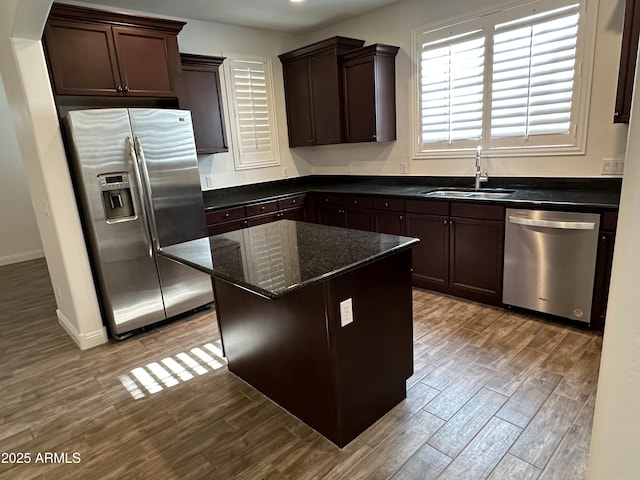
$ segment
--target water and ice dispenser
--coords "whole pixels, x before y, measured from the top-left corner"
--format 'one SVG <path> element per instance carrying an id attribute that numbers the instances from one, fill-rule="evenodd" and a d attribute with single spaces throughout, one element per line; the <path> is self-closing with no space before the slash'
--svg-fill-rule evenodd
<path id="1" fill-rule="evenodd" d="M 105 218 L 107 222 L 111 222 L 135 219 L 136 215 L 133 203 L 128 173 L 122 172 L 120 173 L 113 173 L 98 175 L 102 195 L 102 199 L 105 213 Z"/>

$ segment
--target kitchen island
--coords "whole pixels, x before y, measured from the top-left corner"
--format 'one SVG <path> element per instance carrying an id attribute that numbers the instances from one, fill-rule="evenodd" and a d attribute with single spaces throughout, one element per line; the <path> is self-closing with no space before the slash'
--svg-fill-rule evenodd
<path id="1" fill-rule="evenodd" d="M 406 397 L 406 380 L 413 372 L 412 330 L 411 249 L 419 240 L 406 237 L 332 227 L 308 223 L 282 220 L 275 222 L 162 248 L 161 254 L 210 274 L 213 279 L 218 323 L 229 370 L 247 382 L 340 447 L 344 446 Z"/>

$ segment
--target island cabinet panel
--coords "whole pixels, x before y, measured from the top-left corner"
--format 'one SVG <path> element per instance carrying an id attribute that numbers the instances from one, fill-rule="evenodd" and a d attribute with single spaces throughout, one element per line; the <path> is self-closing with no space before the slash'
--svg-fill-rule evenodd
<path id="1" fill-rule="evenodd" d="M 219 68 L 226 57 L 215 57 L 187 54 L 181 54 L 182 73 L 185 93 L 185 108 L 191 111 L 196 146 L 198 154 L 210 154 L 228 151 L 223 111 Z"/>
<path id="2" fill-rule="evenodd" d="M 407 236 L 419 238 L 421 242 L 414 248 L 413 267 L 413 276 L 415 285 L 487 303 L 499 305 L 502 300 L 502 274 L 504 239 L 504 206 L 477 203 L 407 200 L 406 204 Z"/>
<path id="3" fill-rule="evenodd" d="M 337 445 L 343 447 L 406 397 L 406 379 L 413 374 L 411 280 L 411 251 L 405 250 L 330 279 L 288 293 L 276 299 L 266 298 L 214 276 L 217 316 L 229 370 L 244 380 Z M 352 301 L 353 322 L 341 327 L 340 303 L 349 297 Z"/>
<path id="4" fill-rule="evenodd" d="M 378 44 L 374 44 L 345 54 L 341 57 L 345 131 L 345 142 L 381 142 L 396 140 L 395 71 L 395 57 L 400 47 Z"/>
<path id="5" fill-rule="evenodd" d="M 177 35 L 185 23 L 117 13 L 54 3 L 44 30 L 44 45 L 55 94 L 64 95 L 162 97 L 180 97 L 182 89 Z"/>
<path id="6" fill-rule="evenodd" d="M 289 147 L 342 143 L 342 100 L 341 75 L 339 64 L 339 55 L 362 46 L 364 41 L 343 37 L 333 37 L 326 40 L 302 47 L 279 56 L 283 66 L 283 71 L 289 140 Z"/>

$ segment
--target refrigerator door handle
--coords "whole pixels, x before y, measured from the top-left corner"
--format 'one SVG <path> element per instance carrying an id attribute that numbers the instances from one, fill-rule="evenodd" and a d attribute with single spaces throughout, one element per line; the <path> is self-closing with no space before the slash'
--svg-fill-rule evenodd
<path id="1" fill-rule="evenodd" d="M 160 249 L 160 246 L 156 221 L 151 195 L 151 185 L 145 157 L 140 138 L 135 135 L 135 149 L 142 174 L 142 178 L 145 186 L 144 193 L 148 210 L 149 223 L 151 228 L 151 234 L 153 241 L 156 250 Z"/>
<path id="2" fill-rule="evenodd" d="M 153 258 L 154 253 L 153 240 L 149 231 L 148 226 L 150 224 L 147 213 L 147 207 L 143 197 L 143 186 L 137 162 L 137 158 L 132 139 L 128 135 L 127 140 L 127 146 L 132 162 L 132 168 L 134 175 L 140 203 L 141 211 L 141 215 L 144 221 L 145 241 L 147 246 L 149 258 Z"/>

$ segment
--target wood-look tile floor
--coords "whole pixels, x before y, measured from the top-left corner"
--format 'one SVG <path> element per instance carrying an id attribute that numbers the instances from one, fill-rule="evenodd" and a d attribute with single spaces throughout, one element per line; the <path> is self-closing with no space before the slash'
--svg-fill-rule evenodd
<path id="1" fill-rule="evenodd" d="M 389 479 L 525 479 L 564 480 L 585 478 L 601 345 L 601 335 L 416 289 L 414 293 L 414 337 L 415 373 L 409 380 L 407 398 L 342 451 L 227 371 L 220 356 L 214 311 L 202 312 L 120 342 L 115 342 L 81 352 L 57 323 L 54 298 L 43 259 L 0 267 L 0 480 L 31 479 Z M 25 461 L 28 452 L 31 463 L 12 463 L 21 458 Z"/>

